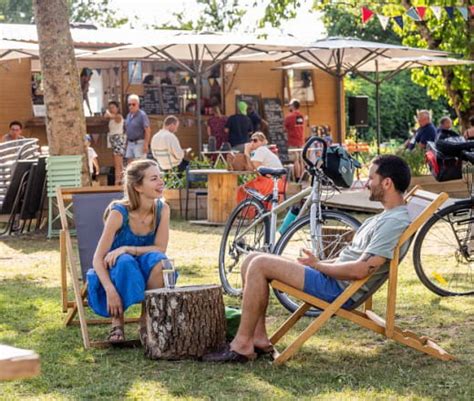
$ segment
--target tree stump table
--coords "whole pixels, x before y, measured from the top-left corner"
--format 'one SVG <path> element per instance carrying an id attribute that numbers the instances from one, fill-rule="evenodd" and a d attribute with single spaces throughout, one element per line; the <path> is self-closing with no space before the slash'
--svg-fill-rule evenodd
<path id="1" fill-rule="evenodd" d="M 226 332 L 226 324 L 223 298 L 221 286 L 216 285 L 204 285 L 200 286 L 187 286 L 170 289 L 165 288 L 146 291 L 145 296 L 145 326 L 141 331 L 141 340 L 145 350 L 145 355 L 152 359 L 166 359 L 170 360 L 183 359 L 196 359 L 211 351 L 216 349 L 225 342 Z"/>

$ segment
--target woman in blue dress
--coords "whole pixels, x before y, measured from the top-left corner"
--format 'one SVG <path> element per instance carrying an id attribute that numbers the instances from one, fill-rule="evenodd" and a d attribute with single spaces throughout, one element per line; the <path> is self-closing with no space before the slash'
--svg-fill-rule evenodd
<path id="1" fill-rule="evenodd" d="M 170 211 L 168 205 L 161 201 L 164 186 L 157 163 L 152 160 L 136 160 L 126 167 L 124 181 L 124 199 L 112 202 L 106 211 L 104 228 L 93 259 L 93 267 L 87 274 L 89 304 L 96 313 L 105 317 L 112 317 L 112 327 L 108 337 L 109 342 L 119 342 L 124 340 L 124 312 L 130 305 L 144 301 L 144 290 L 163 287 L 162 264 L 168 244 Z"/>

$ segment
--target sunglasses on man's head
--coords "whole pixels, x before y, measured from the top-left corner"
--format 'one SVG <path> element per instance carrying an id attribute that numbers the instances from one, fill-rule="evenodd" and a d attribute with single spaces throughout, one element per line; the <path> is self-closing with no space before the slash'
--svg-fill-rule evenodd
<path id="1" fill-rule="evenodd" d="M 250 140 L 252 141 L 250 142 L 254 142 L 255 143 L 259 141 L 258 139 L 254 138 Z"/>

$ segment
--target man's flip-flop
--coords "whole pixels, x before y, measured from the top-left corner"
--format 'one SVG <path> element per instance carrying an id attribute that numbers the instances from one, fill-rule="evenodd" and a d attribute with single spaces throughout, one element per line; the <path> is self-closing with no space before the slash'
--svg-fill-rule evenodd
<path id="1" fill-rule="evenodd" d="M 257 356 L 258 357 L 262 357 L 269 356 L 273 359 L 274 359 L 278 356 L 278 352 L 274 347 L 273 345 L 270 345 L 266 347 L 260 347 L 254 346 L 254 350 Z"/>
<path id="2" fill-rule="evenodd" d="M 227 345 L 223 350 L 216 352 L 207 354 L 202 357 L 202 361 L 206 362 L 229 363 L 244 363 L 255 360 L 258 354 L 254 353 L 248 355 L 244 355 L 232 350 Z"/>

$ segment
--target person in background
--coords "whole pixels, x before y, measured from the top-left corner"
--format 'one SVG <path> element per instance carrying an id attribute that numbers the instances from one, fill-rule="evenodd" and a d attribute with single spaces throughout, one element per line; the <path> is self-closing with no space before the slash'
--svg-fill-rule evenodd
<path id="1" fill-rule="evenodd" d="M 106 211 L 104 228 L 93 258 L 93 268 L 87 272 L 88 294 L 88 302 L 94 312 L 102 316 L 112 318 L 112 325 L 108 338 L 111 343 L 118 343 L 125 340 L 124 329 L 124 311 L 130 306 L 144 301 L 145 290 L 164 287 L 162 271 L 162 261 L 167 258 L 165 254 L 168 246 L 170 209 L 168 205 L 161 200 L 164 186 L 157 163 L 152 160 L 137 160 L 128 165 L 125 171 L 124 182 L 124 198 L 111 203 Z M 143 328 L 144 308 L 142 308 L 141 328 Z"/>
<path id="2" fill-rule="evenodd" d="M 144 78 L 142 83 L 146 85 L 150 85 L 154 84 L 154 76 L 151 74 L 149 74 L 144 77 L 146 78 Z"/>
<path id="3" fill-rule="evenodd" d="M 254 108 L 252 104 L 248 104 L 247 113 L 247 115 L 250 119 L 252 123 L 252 131 L 255 132 L 259 131 L 263 131 L 264 127 L 268 127 L 268 123 L 262 118 L 261 117 Z"/>
<path id="4" fill-rule="evenodd" d="M 207 121 L 207 132 L 209 137 L 214 137 L 216 144 L 216 150 L 220 149 L 220 148 L 224 142 L 227 142 L 227 134 L 225 130 L 225 126 L 227 121 L 227 117 L 221 113 L 219 105 L 214 105 L 211 110 L 211 115 Z"/>
<path id="5" fill-rule="evenodd" d="M 428 141 L 435 141 L 437 131 L 431 120 L 431 116 L 429 110 L 420 110 L 417 115 L 417 119 L 419 126 L 413 139 L 409 142 L 408 147 L 409 150 L 413 150 L 417 144 L 424 149 Z"/>
<path id="6" fill-rule="evenodd" d="M 304 145 L 305 141 L 304 134 L 304 117 L 299 110 L 300 106 L 300 103 L 298 99 L 293 99 L 288 103 L 289 113 L 284 120 L 284 127 L 287 133 L 288 147 L 290 149 L 301 149 Z M 300 178 L 304 171 L 304 164 L 301 155 L 297 152 L 290 152 L 290 159 L 293 163 L 294 174 L 296 181 Z"/>
<path id="7" fill-rule="evenodd" d="M 177 137 L 176 133 L 179 127 L 179 120 L 176 116 L 170 115 L 164 119 L 163 128 L 154 135 L 151 142 L 151 150 L 154 157 L 158 162 L 162 169 L 169 170 L 176 167 L 178 171 L 184 171 L 189 164 L 189 160 L 191 151 L 191 148 L 183 150 Z M 167 151 L 169 155 L 169 158 L 160 158 L 155 156 L 157 151 Z"/>
<path id="8" fill-rule="evenodd" d="M 85 101 L 87 107 L 89 112 L 89 115 L 92 116 L 93 114 L 91 109 L 88 95 L 90 83 L 91 77 L 92 79 L 93 71 L 89 68 L 83 68 L 80 75 L 80 81 L 81 89 L 83 97 L 83 101 Z"/>
<path id="9" fill-rule="evenodd" d="M 99 174 L 100 170 L 98 159 L 98 156 L 96 152 L 91 146 L 92 138 L 90 134 L 86 134 L 85 137 L 85 142 L 87 150 L 88 160 L 89 169 L 90 175 L 93 180 L 96 180 Z"/>
<path id="10" fill-rule="evenodd" d="M 451 118 L 448 116 L 443 116 L 439 121 L 439 125 L 437 130 L 438 132 L 441 130 L 451 130 L 453 125 Z"/>
<path id="11" fill-rule="evenodd" d="M 124 133 L 124 120 L 121 114 L 118 102 L 114 101 L 110 101 L 108 104 L 108 108 L 105 113 L 105 117 L 109 119 L 108 128 L 109 128 L 108 137 L 110 143 L 112 147 L 114 161 L 115 179 L 115 185 L 122 185 L 123 169 L 123 160 L 125 153 L 126 141 L 126 137 Z"/>
<path id="12" fill-rule="evenodd" d="M 140 100 L 137 94 L 133 94 L 128 97 L 128 104 L 129 112 L 125 121 L 125 126 L 127 142 L 125 157 L 129 163 L 135 159 L 144 158 L 148 154 L 151 134 L 150 123 L 148 117 L 144 111 L 140 109 Z"/>
<path id="13" fill-rule="evenodd" d="M 175 76 L 176 70 L 172 67 L 167 67 L 165 72 L 166 76 L 160 80 L 160 84 L 171 85 L 173 85 L 175 80 Z"/>
<path id="14" fill-rule="evenodd" d="M 21 122 L 17 121 L 11 121 L 9 125 L 9 132 L 5 134 L 2 138 L 2 142 L 12 141 L 16 140 L 25 139 L 22 133 L 23 126 Z"/>
<path id="15" fill-rule="evenodd" d="M 256 170 L 260 166 L 272 168 L 284 168 L 278 157 L 267 147 L 268 142 L 265 136 L 262 132 L 256 132 L 252 134 L 250 142 L 245 145 L 244 153 L 250 160 L 252 167 Z M 243 185 L 238 188 L 236 198 L 238 203 L 245 199 L 248 195 L 245 189 L 250 188 L 256 189 L 260 193 L 265 196 L 271 194 L 273 190 L 273 181 L 271 177 L 259 176 Z M 279 192 L 283 193 L 285 184 L 284 179 L 279 179 L 278 185 L 279 187 Z"/>
<path id="16" fill-rule="evenodd" d="M 240 152 L 244 152 L 245 144 L 249 142 L 249 135 L 252 131 L 252 123 L 250 119 L 247 115 L 247 103 L 243 101 L 239 101 L 237 105 L 238 109 L 237 113 L 229 117 L 225 125 L 225 131 L 228 135 L 229 141 L 232 147 L 232 149 Z"/>
<path id="17" fill-rule="evenodd" d="M 470 128 L 469 128 L 464 132 L 464 136 L 466 140 L 473 140 L 474 138 L 474 116 L 471 116 L 469 120 L 470 124 Z"/>

